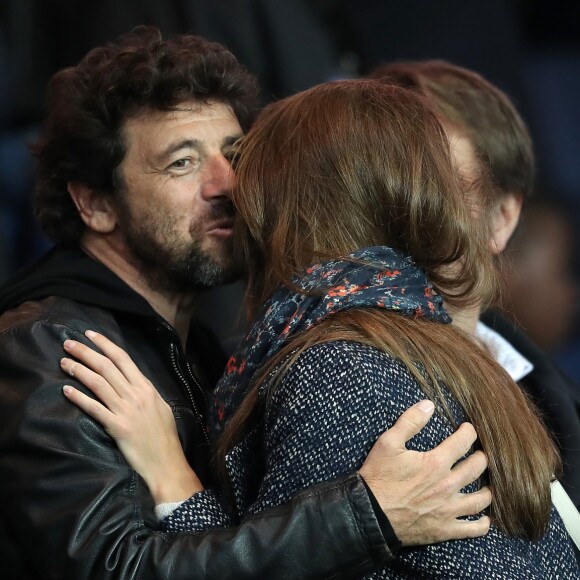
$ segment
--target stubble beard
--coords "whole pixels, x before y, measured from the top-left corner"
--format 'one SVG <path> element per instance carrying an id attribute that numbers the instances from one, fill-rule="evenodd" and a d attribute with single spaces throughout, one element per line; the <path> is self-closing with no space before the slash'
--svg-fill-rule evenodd
<path id="1" fill-rule="evenodd" d="M 199 221 L 191 227 L 189 240 L 180 239 L 172 216 L 151 213 L 137 217 L 133 216 L 127 207 L 120 212 L 120 225 L 123 231 L 127 248 L 136 262 L 143 276 L 151 288 L 162 291 L 176 292 L 188 292 L 215 287 L 232 282 L 238 279 L 241 273 L 234 263 L 232 238 L 216 239 L 215 250 L 211 252 L 203 249 L 201 245 L 202 229 Z M 216 208 L 205 219 L 217 219 L 224 215 L 224 208 Z"/>

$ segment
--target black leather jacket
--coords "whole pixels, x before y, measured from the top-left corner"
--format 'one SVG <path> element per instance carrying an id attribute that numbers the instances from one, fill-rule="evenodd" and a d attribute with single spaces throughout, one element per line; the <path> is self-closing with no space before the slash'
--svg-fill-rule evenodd
<path id="1" fill-rule="evenodd" d="M 106 579 L 277 578 L 357 577 L 369 571 L 390 557 L 366 489 L 357 475 L 308 490 L 289 504 L 250 518 L 236 528 L 211 530 L 203 534 L 170 535 L 160 531 L 153 511 L 153 503 L 144 482 L 127 464 L 114 443 L 101 427 L 64 398 L 61 386 L 75 381 L 61 372 L 62 343 L 67 337 L 88 343 L 83 333 L 88 329 L 99 331 L 124 347 L 173 408 L 179 432 L 188 459 L 205 484 L 211 483 L 205 421 L 206 389 L 214 383 L 224 363 L 210 334 L 198 324 L 192 325 L 186 355 L 173 329 L 138 296 L 103 266 L 76 250 L 56 249 L 0 291 L 0 385 L 0 495 L 2 578 Z"/>

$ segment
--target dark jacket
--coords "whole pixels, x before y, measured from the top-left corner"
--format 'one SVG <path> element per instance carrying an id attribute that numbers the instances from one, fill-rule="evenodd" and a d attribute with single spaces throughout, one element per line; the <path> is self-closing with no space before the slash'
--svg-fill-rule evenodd
<path id="1" fill-rule="evenodd" d="M 113 441 L 100 426 L 64 398 L 61 388 L 69 383 L 82 387 L 58 367 L 66 337 L 89 344 L 83 333 L 87 328 L 103 333 L 124 348 L 172 407 L 186 456 L 206 486 L 211 480 L 204 416 L 207 403 L 206 391 L 214 384 L 224 365 L 217 345 L 208 330 L 193 322 L 185 354 L 174 330 L 152 310 L 150 306 L 104 266 L 75 249 L 56 249 L 19 275 L 0 291 L 0 386 L 0 495 L 2 578 L 98 579 L 103 578 L 292 578 L 295 562 L 300 562 L 300 577 L 352 576 L 367 571 L 390 556 L 361 479 L 354 475 L 308 491 L 291 503 L 243 522 L 240 527 L 197 534 L 170 535 L 160 531 L 153 512 L 153 502 L 143 480 L 128 466 Z"/>
<path id="2" fill-rule="evenodd" d="M 491 311 L 484 314 L 482 321 L 505 338 L 519 352 L 533 364 L 533 371 L 518 382 L 530 396 L 538 408 L 547 426 L 554 436 L 560 450 L 563 463 L 563 473 L 559 480 L 578 509 L 580 509 L 580 393 L 575 385 L 553 364 L 548 355 L 539 348 L 526 334 L 496 312 Z"/>

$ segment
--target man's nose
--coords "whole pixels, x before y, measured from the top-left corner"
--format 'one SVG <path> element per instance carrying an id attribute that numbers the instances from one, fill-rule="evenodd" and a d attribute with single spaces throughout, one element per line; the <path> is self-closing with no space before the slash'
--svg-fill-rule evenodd
<path id="1" fill-rule="evenodd" d="M 234 185 L 235 181 L 235 176 L 230 163 L 223 155 L 219 154 L 214 156 L 208 160 L 208 164 L 206 168 L 206 173 L 202 189 L 202 197 L 207 200 L 220 197 L 230 197 L 230 192 Z"/>

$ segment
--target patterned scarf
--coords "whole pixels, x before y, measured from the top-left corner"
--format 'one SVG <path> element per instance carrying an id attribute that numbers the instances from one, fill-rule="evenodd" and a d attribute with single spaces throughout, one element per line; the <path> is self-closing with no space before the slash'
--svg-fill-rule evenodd
<path id="1" fill-rule="evenodd" d="M 226 370 L 214 392 L 214 406 L 209 415 L 211 433 L 214 438 L 218 436 L 245 396 L 256 371 L 287 343 L 289 339 L 307 330 L 328 316 L 340 311 L 356 308 L 383 308 L 392 310 L 409 317 L 425 317 L 443 323 L 451 322 L 440 296 L 435 295 L 423 269 L 418 268 L 411 259 L 388 247 L 371 247 L 356 251 L 350 256 L 354 261 L 340 260 L 316 264 L 307 269 L 304 276 L 293 281 L 305 293 L 299 293 L 281 286 L 266 303 L 247 335 L 228 362 Z M 316 295 L 306 294 L 315 291 Z"/>

